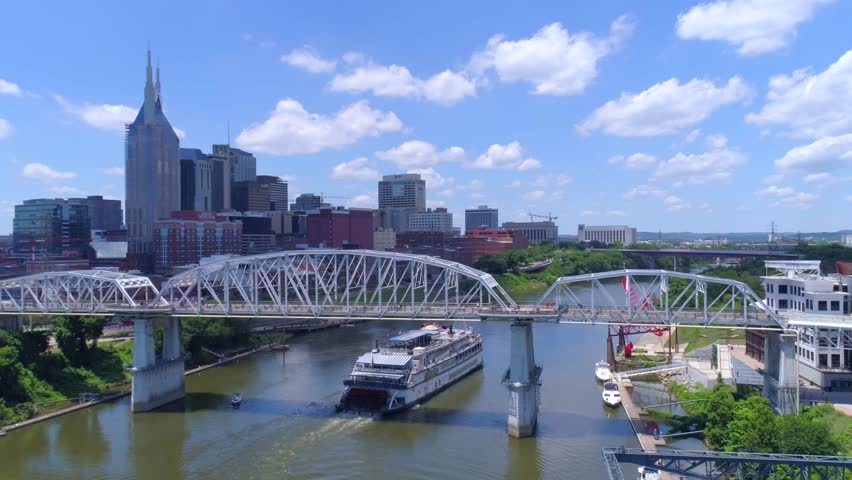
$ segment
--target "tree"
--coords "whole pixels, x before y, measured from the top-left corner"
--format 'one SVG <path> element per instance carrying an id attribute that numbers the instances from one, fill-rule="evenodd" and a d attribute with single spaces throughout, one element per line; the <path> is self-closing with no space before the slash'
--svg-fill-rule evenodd
<path id="1" fill-rule="evenodd" d="M 44 332 L 38 331 L 21 332 L 21 342 L 20 359 L 22 363 L 30 368 L 29 365 L 38 360 L 41 355 L 49 349 L 49 341 L 48 337 Z"/>
<path id="2" fill-rule="evenodd" d="M 830 427 L 822 418 L 813 414 L 803 413 L 799 415 L 788 415 L 781 417 L 780 428 L 780 453 L 810 455 L 836 455 L 840 449 L 832 434 Z"/>
<path id="3" fill-rule="evenodd" d="M 728 425 L 727 437 L 725 447 L 726 451 L 768 453 L 778 452 L 779 420 L 770 406 L 767 398 L 754 396 L 737 403 L 732 420 Z"/>
<path id="4" fill-rule="evenodd" d="M 705 438 L 711 449 L 722 449 L 727 442 L 728 432 L 728 426 L 733 419 L 736 406 L 736 402 L 729 388 L 723 385 L 717 385 L 708 398 L 704 405 L 705 409 L 706 422 L 705 429 Z"/>
<path id="5" fill-rule="evenodd" d="M 28 399 L 25 391 L 20 384 L 20 374 L 23 367 L 19 360 L 19 350 L 13 346 L 9 345 L 0 348 L 0 398 L 15 401 L 24 401 Z"/>
<path id="6" fill-rule="evenodd" d="M 65 356 L 74 366 L 87 365 L 91 359 L 91 352 L 97 348 L 97 340 L 102 334 L 106 321 L 105 317 L 96 317 L 76 316 L 71 318 L 60 317 L 54 321 L 54 332 L 57 343 Z"/>

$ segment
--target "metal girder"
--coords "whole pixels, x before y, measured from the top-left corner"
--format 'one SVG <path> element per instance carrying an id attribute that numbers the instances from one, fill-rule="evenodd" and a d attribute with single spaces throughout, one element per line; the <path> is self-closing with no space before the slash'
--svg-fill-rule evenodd
<path id="1" fill-rule="evenodd" d="M 149 278 L 125 273 L 102 270 L 80 270 L 82 271 L 48 272 L 4 280 L 0 280 L 0 312 L 26 314 L 71 313 L 112 313 L 118 311 L 142 311 L 154 307 L 162 308 L 166 303 L 156 300 L 159 293 Z"/>
<path id="2" fill-rule="evenodd" d="M 277 252 L 229 259 L 194 268 L 169 279 L 153 301 L 155 305 L 167 304 L 172 314 L 242 316 L 331 316 L 388 318 L 476 318 L 483 308 L 491 307 L 506 311 L 517 306 L 491 275 L 458 263 L 428 256 L 365 250 L 331 250 L 321 249 Z"/>
<path id="3" fill-rule="evenodd" d="M 747 284 L 733 280 L 661 270 L 636 270 L 623 270 L 564 277 L 559 278 L 544 294 L 535 305 L 536 310 L 551 306 L 557 311 L 560 318 L 592 323 L 658 324 L 664 325 L 681 324 L 695 324 L 705 326 L 721 326 L 786 328 L 786 322 L 764 303 Z M 681 284 L 677 286 L 678 292 L 672 284 L 673 280 Z M 607 280 L 621 280 L 620 284 Z"/>
<path id="4" fill-rule="evenodd" d="M 817 456 L 729 452 L 672 450 L 659 450 L 655 452 L 647 452 L 641 449 L 620 448 L 602 448 L 604 460 L 611 480 L 619 480 L 624 478 L 618 463 L 628 463 L 657 469 L 687 478 L 710 480 L 726 478 L 793 480 L 838 480 L 852 478 L 852 457 L 832 456 Z"/>

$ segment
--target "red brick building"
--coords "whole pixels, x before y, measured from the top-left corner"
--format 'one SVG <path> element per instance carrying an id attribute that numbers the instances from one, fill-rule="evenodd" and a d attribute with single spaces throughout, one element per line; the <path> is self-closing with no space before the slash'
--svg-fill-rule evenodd
<path id="1" fill-rule="evenodd" d="M 307 216 L 307 234 L 308 246 L 316 248 L 348 248 L 373 249 L 373 232 L 374 228 L 373 209 L 364 209 L 322 208 L 317 211 L 309 212 Z"/>
<path id="2" fill-rule="evenodd" d="M 172 267 L 198 263 L 202 257 L 216 255 L 241 254 L 242 226 L 240 222 L 228 221 L 225 217 L 219 216 L 212 212 L 178 211 L 171 213 L 171 218 L 158 220 L 154 225 L 155 266 L 158 271 L 165 271 Z"/>
<path id="3" fill-rule="evenodd" d="M 467 231 L 464 237 L 454 237 L 446 232 L 436 231 L 411 231 L 399 233 L 397 237 L 397 246 L 394 251 L 435 256 L 467 265 L 472 265 L 481 257 L 487 255 L 493 255 L 509 250 L 528 249 L 528 241 L 525 235 L 521 232 L 506 230 L 491 230 L 483 227 Z"/>

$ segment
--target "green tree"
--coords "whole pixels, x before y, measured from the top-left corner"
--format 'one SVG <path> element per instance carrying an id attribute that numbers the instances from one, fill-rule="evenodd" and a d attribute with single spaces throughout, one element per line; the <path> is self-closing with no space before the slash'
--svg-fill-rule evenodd
<path id="1" fill-rule="evenodd" d="M 105 317 L 74 316 L 69 318 L 59 317 L 54 322 L 54 332 L 57 343 L 64 354 L 71 364 L 77 366 L 86 365 L 90 362 L 92 357 L 91 352 L 97 349 L 97 340 L 102 334 L 106 321 Z"/>
<path id="2" fill-rule="evenodd" d="M 711 449 L 722 449 L 727 442 L 728 438 L 728 426 L 733 419 L 736 406 L 736 402 L 729 388 L 723 385 L 717 385 L 708 398 L 704 405 L 705 409 L 704 414 L 706 417 L 705 434 L 705 438 Z"/>
<path id="3" fill-rule="evenodd" d="M 49 339 L 46 333 L 41 331 L 28 331 L 21 333 L 21 342 L 20 359 L 23 364 L 29 368 L 31 364 L 37 361 L 43 353 L 47 351 L 49 347 Z"/>
<path id="4" fill-rule="evenodd" d="M 841 448 L 833 437 L 830 427 L 821 417 L 811 414 L 803 413 L 799 415 L 787 415 L 780 418 L 780 453 L 791 454 L 816 455 L 836 455 Z"/>
<path id="5" fill-rule="evenodd" d="M 23 367 L 19 360 L 19 350 L 13 346 L 9 345 L 0 348 L 0 397 L 13 401 L 24 401 L 28 400 L 26 393 L 20 382 L 20 378 Z"/>
<path id="6" fill-rule="evenodd" d="M 728 425 L 728 429 L 725 450 L 730 451 L 768 453 L 778 452 L 779 420 L 770 406 L 768 400 L 763 397 L 754 396 L 745 400 L 738 402 L 734 410 L 733 418 Z"/>

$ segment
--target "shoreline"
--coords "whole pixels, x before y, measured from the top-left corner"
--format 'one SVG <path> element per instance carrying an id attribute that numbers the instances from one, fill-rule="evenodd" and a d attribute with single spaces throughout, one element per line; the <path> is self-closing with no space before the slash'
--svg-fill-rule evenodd
<path id="1" fill-rule="evenodd" d="M 103 403 L 114 401 L 124 397 L 130 395 L 131 391 L 130 389 L 109 395 L 88 403 L 76 405 L 54 412 L 34 417 L 24 421 L 13 424 L 0 427 L 0 437 L 5 436 L 9 432 L 30 426 L 97 405 Z M 271 349 L 274 344 L 267 343 L 248 351 L 223 359 L 219 359 L 217 362 L 204 365 L 185 371 L 183 376 L 189 376 L 215 367 L 222 366 L 242 358 L 264 351 Z"/>

